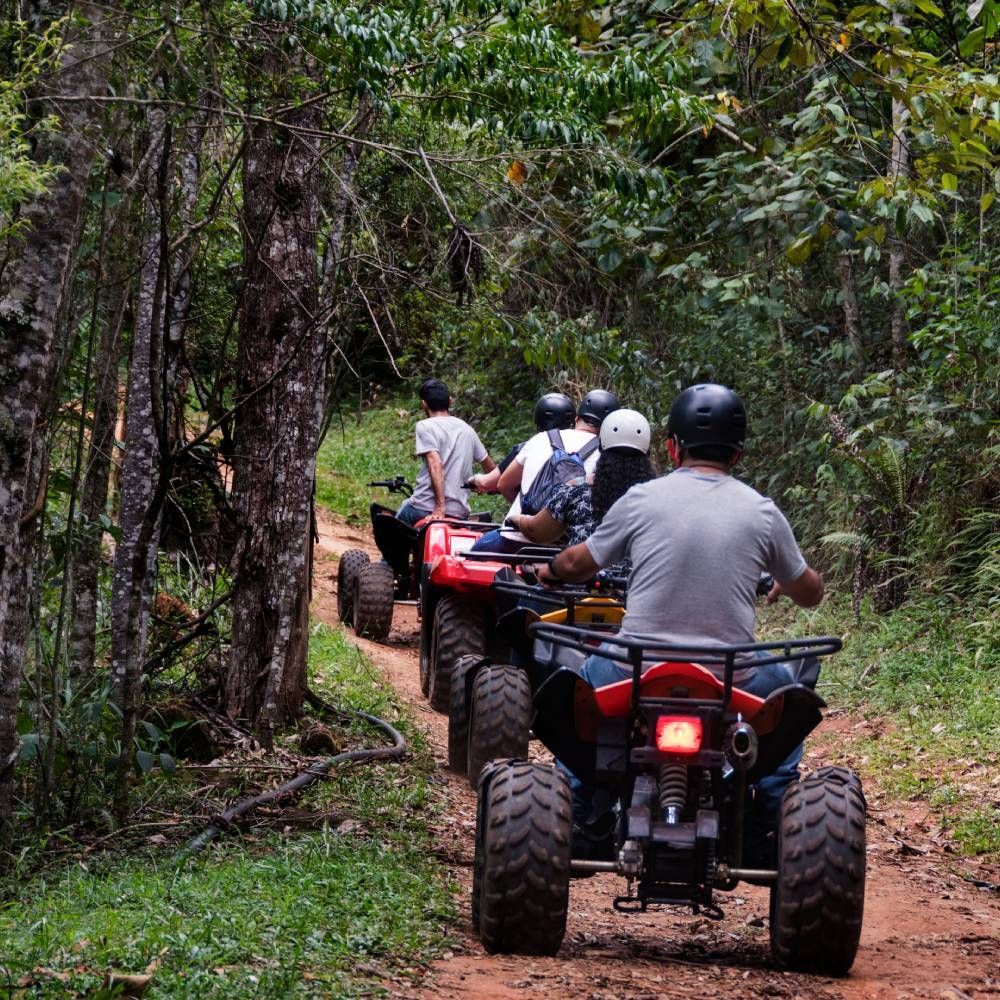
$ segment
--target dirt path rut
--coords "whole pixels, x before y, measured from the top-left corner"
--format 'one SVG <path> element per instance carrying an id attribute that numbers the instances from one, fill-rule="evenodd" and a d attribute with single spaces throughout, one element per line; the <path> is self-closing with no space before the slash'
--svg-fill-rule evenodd
<path id="1" fill-rule="evenodd" d="M 908 804 L 893 803 L 869 787 L 869 845 L 865 916 L 861 947 L 850 976 L 839 980 L 784 973 L 774 967 L 768 950 L 767 891 L 748 887 L 721 896 L 727 918 L 717 923 L 672 909 L 630 916 L 614 913 L 610 902 L 625 883 L 610 875 L 571 882 L 569 920 L 564 946 L 554 959 L 487 955 L 472 932 L 468 912 L 475 801 L 466 781 L 446 771 L 447 718 L 431 710 L 418 688 L 418 625 L 415 608 L 397 606 L 392 633 L 385 644 L 354 640 L 410 705 L 432 744 L 448 806 L 440 824 L 441 856 L 464 891 L 456 945 L 428 968 L 419 986 L 406 983 L 387 984 L 393 996 L 419 998 L 520 998 L 539 996 L 570 998 L 644 1000 L 659 997 L 828 997 L 833 998 L 932 997 L 953 998 L 1000 996 L 1000 896 L 995 889 L 978 889 L 965 879 L 972 876 L 996 883 L 996 873 L 975 871 L 971 863 L 948 854 L 940 844 L 922 840 Z M 336 555 L 354 546 L 376 554 L 370 536 L 329 517 L 320 521 L 320 550 L 317 554 L 315 616 L 335 625 Z M 819 751 L 807 749 L 806 769 L 835 761 L 819 759 Z"/>

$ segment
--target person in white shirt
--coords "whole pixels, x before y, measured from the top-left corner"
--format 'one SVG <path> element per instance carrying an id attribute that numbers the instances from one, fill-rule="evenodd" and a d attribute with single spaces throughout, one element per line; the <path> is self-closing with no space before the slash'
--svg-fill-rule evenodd
<path id="1" fill-rule="evenodd" d="M 512 503 L 507 518 L 521 514 L 521 500 L 530 490 L 535 479 L 553 454 L 553 448 L 547 432 L 540 432 L 531 438 L 499 479 L 498 490 Z M 574 427 L 560 432 L 566 453 L 578 452 L 599 433 L 603 421 L 608 414 L 620 408 L 620 402 L 613 393 L 598 388 L 587 393 L 578 407 Z M 473 547 L 473 551 L 516 552 L 531 541 L 515 528 L 502 528 L 485 533 Z M 587 476 L 592 476 L 599 456 L 599 450 L 595 449 L 584 461 L 584 469 Z"/>
<path id="2" fill-rule="evenodd" d="M 421 406 L 427 416 L 416 424 L 416 454 L 424 460 L 412 496 L 405 501 L 395 515 L 406 524 L 415 525 L 427 518 L 437 519 L 445 517 L 466 518 L 469 513 L 466 484 L 474 462 L 478 462 L 486 473 L 492 472 L 495 465 L 473 428 L 449 412 L 451 397 L 447 386 L 439 380 L 431 378 L 424 381 L 420 388 Z"/>

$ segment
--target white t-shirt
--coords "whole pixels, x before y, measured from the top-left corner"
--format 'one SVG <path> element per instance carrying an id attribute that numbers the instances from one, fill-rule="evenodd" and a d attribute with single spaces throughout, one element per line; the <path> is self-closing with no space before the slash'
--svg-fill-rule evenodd
<path id="1" fill-rule="evenodd" d="M 547 431 L 538 433 L 528 440 L 515 459 L 523 468 L 519 494 L 515 497 L 507 516 L 517 515 L 521 513 L 521 496 L 529 491 L 537 475 L 548 461 L 552 453 Z M 595 437 L 593 433 L 574 429 L 560 430 L 564 450 L 569 453 L 577 452 Z M 596 449 L 584 459 L 584 466 L 588 476 L 592 476 L 600 455 L 600 449 Z M 511 540 L 528 543 L 530 541 L 521 533 L 509 528 L 502 531 L 503 535 Z"/>
<path id="2" fill-rule="evenodd" d="M 439 453 L 444 468 L 445 506 L 447 516 L 468 517 L 469 509 L 466 499 L 468 493 L 463 484 L 471 475 L 473 462 L 481 462 L 488 454 L 473 428 L 456 416 L 446 415 L 423 419 L 416 424 L 416 456 L 423 456 L 432 450 Z M 434 508 L 435 498 L 427 463 L 424 462 L 417 478 L 413 495 L 410 499 L 411 505 L 423 511 L 430 511 Z"/>

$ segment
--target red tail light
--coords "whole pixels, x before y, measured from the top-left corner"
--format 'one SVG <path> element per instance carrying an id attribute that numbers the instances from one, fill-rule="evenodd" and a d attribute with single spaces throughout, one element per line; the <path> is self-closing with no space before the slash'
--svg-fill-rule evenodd
<path id="1" fill-rule="evenodd" d="M 702 738 L 702 723 L 700 718 L 681 716 L 662 716 L 657 719 L 655 738 L 656 746 L 658 750 L 684 754 L 694 754 L 700 750 Z"/>

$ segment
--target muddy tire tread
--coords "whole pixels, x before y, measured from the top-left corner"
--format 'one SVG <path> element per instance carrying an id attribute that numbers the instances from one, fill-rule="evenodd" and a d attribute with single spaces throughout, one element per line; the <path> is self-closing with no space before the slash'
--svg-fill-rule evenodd
<path id="1" fill-rule="evenodd" d="M 485 794 L 480 799 L 486 814 L 482 817 L 481 872 L 478 903 L 478 933 L 487 952 L 553 955 L 558 951 L 565 934 L 568 904 L 572 817 L 570 792 L 565 775 L 553 766 L 523 761 L 506 761 L 490 770 Z"/>
<path id="2" fill-rule="evenodd" d="M 786 790 L 781 807 L 778 847 L 778 882 L 771 892 L 771 943 L 774 956 L 781 966 L 798 971 L 830 975 L 844 975 L 850 968 L 856 956 L 862 925 L 866 868 L 866 806 L 859 778 L 847 769 L 826 766 Z"/>
<path id="3" fill-rule="evenodd" d="M 489 761 L 500 758 L 527 758 L 528 752 L 532 705 L 530 684 L 526 671 L 510 665 L 498 664 L 484 666 L 477 672 L 472 689 L 468 724 L 467 774 L 472 788 L 476 788 L 481 770 Z"/>
<path id="4" fill-rule="evenodd" d="M 337 609 L 339 621 L 345 624 L 352 624 L 352 614 L 355 584 L 356 577 L 370 564 L 370 558 L 367 552 L 357 549 L 346 550 L 341 556 L 338 563 L 337 580 Z"/>
<path id="5" fill-rule="evenodd" d="M 365 568 L 356 579 L 353 613 L 355 631 L 357 635 L 374 640 L 382 640 L 389 634 L 393 615 L 394 579 L 391 567 L 383 563 L 374 563 Z"/>
<path id="6" fill-rule="evenodd" d="M 462 595 L 450 593 L 442 597 L 435 610 L 434 627 L 428 683 L 428 697 L 432 708 L 441 713 L 449 711 L 452 668 L 458 659 L 465 655 L 484 654 L 486 641 L 483 607 Z"/>
<path id="7" fill-rule="evenodd" d="M 463 775 L 467 773 L 468 766 L 470 707 L 467 701 L 466 677 L 470 671 L 475 671 L 487 661 L 481 655 L 469 654 L 458 659 L 453 666 L 449 695 L 448 732 L 448 768 L 455 773 Z"/>

